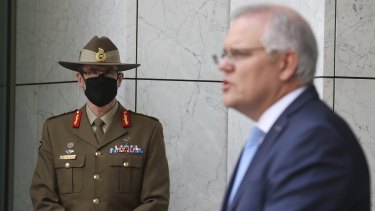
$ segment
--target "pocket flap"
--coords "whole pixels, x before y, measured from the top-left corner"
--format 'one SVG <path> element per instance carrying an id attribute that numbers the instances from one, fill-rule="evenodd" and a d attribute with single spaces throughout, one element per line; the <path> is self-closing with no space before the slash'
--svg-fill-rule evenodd
<path id="1" fill-rule="evenodd" d="M 85 155 L 76 155 L 78 156 L 74 159 L 64 160 L 66 159 L 55 158 L 54 162 L 55 166 L 55 168 L 76 168 L 83 167 L 85 162 Z"/>
<path id="2" fill-rule="evenodd" d="M 134 168 L 140 168 L 142 165 L 142 156 L 140 155 L 113 155 L 115 156 L 110 156 L 109 163 L 110 166 L 115 166 L 119 167 L 119 166 L 127 168 L 131 167 Z"/>

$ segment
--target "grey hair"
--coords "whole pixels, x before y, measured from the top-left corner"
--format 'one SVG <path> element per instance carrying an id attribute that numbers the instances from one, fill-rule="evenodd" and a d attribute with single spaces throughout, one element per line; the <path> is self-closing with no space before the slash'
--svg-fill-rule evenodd
<path id="1" fill-rule="evenodd" d="M 275 51 L 284 52 L 290 49 L 295 50 L 298 56 L 299 61 L 296 73 L 299 80 L 303 83 L 309 83 L 313 80 L 315 73 L 318 54 L 317 43 L 311 28 L 305 19 L 295 11 L 289 8 L 281 6 L 264 4 L 252 5 L 241 8 L 235 12 L 232 21 L 244 16 L 258 15 L 262 15 L 269 17 L 267 26 L 260 40 L 267 52 L 271 52 Z"/>

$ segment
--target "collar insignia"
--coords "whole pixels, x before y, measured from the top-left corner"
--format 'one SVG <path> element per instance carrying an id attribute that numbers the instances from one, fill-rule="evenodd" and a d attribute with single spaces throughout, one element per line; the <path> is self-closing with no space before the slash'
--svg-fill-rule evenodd
<path id="1" fill-rule="evenodd" d="M 80 126 L 81 119 L 82 115 L 82 111 L 81 110 L 77 110 L 74 114 L 73 122 L 72 123 L 72 127 L 75 128 L 79 128 Z"/>
<path id="2" fill-rule="evenodd" d="M 129 112 L 127 111 L 123 111 L 121 117 L 121 121 L 122 127 L 129 127 L 130 125 L 130 121 Z"/>

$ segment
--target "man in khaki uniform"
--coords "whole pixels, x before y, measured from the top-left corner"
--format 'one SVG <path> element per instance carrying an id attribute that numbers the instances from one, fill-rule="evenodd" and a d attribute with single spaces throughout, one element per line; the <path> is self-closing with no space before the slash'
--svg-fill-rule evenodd
<path id="1" fill-rule="evenodd" d="M 130 210 L 145 211 L 163 211 L 168 210 L 169 198 L 169 173 L 161 124 L 157 119 L 126 110 L 115 98 L 123 77 L 122 71 L 128 70 L 139 66 L 138 64 L 126 64 L 120 63 L 119 51 L 115 45 L 106 37 L 99 38 L 95 35 L 80 52 L 80 62 L 59 62 L 60 65 L 77 72 L 77 79 L 80 86 L 84 89 L 88 104 L 75 111 L 50 118 L 44 124 L 40 149 L 38 155 L 38 159 L 30 190 L 34 209 L 40 211 L 62 210 L 71 211 L 86 211 L 90 210 L 107 211 L 126 211 Z"/>

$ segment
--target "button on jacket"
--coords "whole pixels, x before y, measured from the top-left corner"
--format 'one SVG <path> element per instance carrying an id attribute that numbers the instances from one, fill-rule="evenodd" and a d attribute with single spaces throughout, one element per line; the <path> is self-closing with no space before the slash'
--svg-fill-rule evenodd
<path id="1" fill-rule="evenodd" d="M 97 141 L 86 114 L 85 107 L 81 108 L 82 114 L 79 128 L 72 127 L 74 112 L 50 118 L 44 124 L 40 149 L 38 155 L 38 159 L 30 190 L 34 209 L 40 211 L 54 210 L 83 211 L 93 210 L 104 211 L 130 210 L 145 211 L 163 211 L 168 210 L 169 198 L 169 173 L 161 124 L 157 119 L 129 111 L 130 123 L 129 127 L 123 127 L 121 123 L 121 114 L 125 110 L 120 104 L 111 123 L 99 143 Z M 132 153 L 125 151 L 114 153 L 113 149 L 125 144 L 129 146 L 137 147 L 137 153 Z"/>

